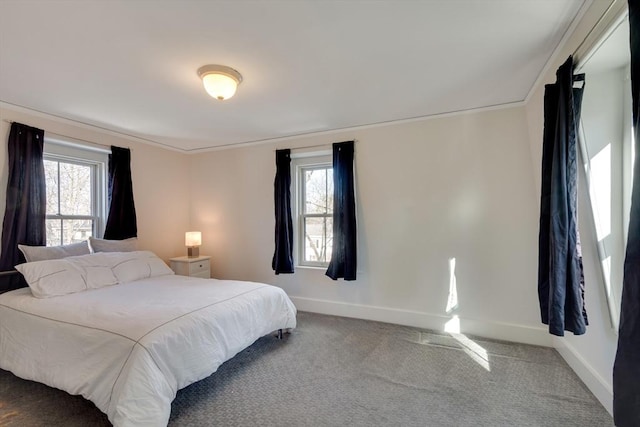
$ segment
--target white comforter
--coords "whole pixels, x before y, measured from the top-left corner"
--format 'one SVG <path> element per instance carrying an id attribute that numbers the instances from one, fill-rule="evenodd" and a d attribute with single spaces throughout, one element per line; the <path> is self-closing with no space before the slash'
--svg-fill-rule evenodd
<path id="1" fill-rule="evenodd" d="M 34 380 L 87 398 L 106 414 L 115 426 L 165 426 L 168 422 L 172 402 L 178 390 L 215 372 L 219 366 L 259 338 L 273 331 L 296 326 L 296 309 L 281 288 L 259 283 L 200 279 L 168 275 L 47 299 L 35 299 L 27 288 L 0 295 L 0 367 L 26 379 Z"/>

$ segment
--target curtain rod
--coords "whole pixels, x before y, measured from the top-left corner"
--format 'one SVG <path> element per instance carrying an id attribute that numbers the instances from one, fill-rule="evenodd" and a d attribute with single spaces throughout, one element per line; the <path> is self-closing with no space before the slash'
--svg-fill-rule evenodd
<path id="1" fill-rule="evenodd" d="M 293 148 L 289 149 L 292 151 L 297 150 L 302 150 L 316 148 L 324 148 L 329 149 L 331 148 L 333 143 L 326 143 L 324 144 L 319 144 L 307 146 Z M 272 151 L 276 151 L 281 149 L 283 148 L 277 148 Z M 354 139 L 355 140 L 346 140 L 349 141 L 353 141 L 354 143 L 358 141 Z M 342 141 L 340 142 L 344 142 L 346 141 Z"/>
<path id="2" fill-rule="evenodd" d="M 69 141 L 60 141 L 63 142 L 68 142 L 72 143 L 75 141 L 80 142 L 86 144 L 93 145 L 95 149 L 105 150 L 109 152 L 111 151 L 111 145 L 102 144 L 73 137 L 66 135 L 59 134 L 51 132 L 45 130 L 45 143 L 48 134 L 55 140 L 57 136 L 57 138 L 67 139 Z M 4 122 L 11 124 L 16 123 L 21 123 L 15 121 L 3 119 Z"/>
<path id="3" fill-rule="evenodd" d="M 6 271 L 0 271 L 0 277 L 3 276 L 15 275 L 19 273 L 15 270 L 8 270 Z"/>

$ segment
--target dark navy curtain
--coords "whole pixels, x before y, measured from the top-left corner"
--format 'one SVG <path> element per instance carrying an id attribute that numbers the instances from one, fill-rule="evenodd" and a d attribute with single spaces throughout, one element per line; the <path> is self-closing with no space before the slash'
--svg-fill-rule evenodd
<path id="1" fill-rule="evenodd" d="M 111 146 L 111 154 L 109 155 L 108 178 L 108 195 L 109 211 L 105 229 L 104 238 L 112 240 L 121 240 L 137 236 L 137 223 L 131 174 L 131 154 L 129 149 Z"/>
<path id="2" fill-rule="evenodd" d="M 538 291 L 542 323 L 549 325 L 549 333 L 563 337 L 565 329 L 577 335 L 584 334 L 588 323 L 584 302 L 584 283 L 577 220 L 577 154 L 576 141 L 583 87 L 574 88 L 574 83 L 584 81 L 584 75 L 573 76 L 573 60 L 571 56 L 556 72 L 556 82 L 545 86 L 541 203 L 539 238 L 539 256 Z"/>
<path id="3" fill-rule="evenodd" d="M 635 152 L 631 208 L 624 271 L 617 353 L 613 370 L 614 420 L 617 427 L 640 427 L 640 160 L 640 4 L 634 0 L 629 0 L 632 101 Z"/>
<path id="4" fill-rule="evenodd" d="M 275 224 L 275 248 L 272 263 L 272 267 L 276 274 L 287 273 L 294 273 L 293 250 L 293 227 L 291 213 L 291 196 L 290 192 L 291 182 L 291 173 L 290 168 L 291 158 L 289 149 L 276 150 L 276 173 L 274 184 Z"/>
<path id="5" fill-rule="evenodd" d="M 25 261 L 24 257 L 18 249 L 18 244 L 37 246 L 46 245 L 46 237 L 45 221 L 46 211 L 46 195 L 44 165 L 43 161 L 44 131 L 19 123 L 12 123 L 8 141 L 8 158 L 9 164 L 6 197 L 6 207 L 3 224 L 0 263 L 0 271 L 14 270 L 14 266 Z"/>
<path id="6" fill-rule="evenodd" d="M 357 260 L 357 242 L 355 196 L 354 183 L 354 141 L 333 143 L 333 170 L 334 192 L 333 217 L 333 239 L 332 254 L 326 275 L 334 280 L 341 278 L 345 280 L 356 280 Z"/>

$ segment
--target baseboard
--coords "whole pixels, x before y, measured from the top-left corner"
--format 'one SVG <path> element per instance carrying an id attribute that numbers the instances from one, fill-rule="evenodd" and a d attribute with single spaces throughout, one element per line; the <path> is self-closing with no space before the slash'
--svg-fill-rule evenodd
<path id="1" fill-rule="evenodd" d="M 445 331 L 445 325 L 453 319 L 451 317 L 415 311 L 397 309 L 375 306 L 352 304 L 332 301 L 291 296 L 291 299 L 299 310 L 332 315 L 378 321 L 440 331 Z M 471 319 L 459 317 L 460 333 L 495 339 L 521 343 L 553 347 L 553 339 L 546 329 L 512 324 Z"/>
<path id="2" fill-rule="evenodd" d="M 555 346 L 557 351 L 588 388 L 600 402 L 609 413 L 613 416 L 613 394 L 612 385 L 605 380 L 579 353 L 574 347 L 570 345 L 567 341 L 560 338 L 555 338 Z"/>

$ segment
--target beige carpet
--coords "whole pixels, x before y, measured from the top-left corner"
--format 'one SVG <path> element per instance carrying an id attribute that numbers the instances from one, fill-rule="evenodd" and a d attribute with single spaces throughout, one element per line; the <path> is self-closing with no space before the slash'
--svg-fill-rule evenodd
<path id="1" fill-rule="evenodd" d="M 215 374 L 178 392 L 172 407 L 170 426 L 487 426 L 601 427 L 614 426 L 611 417 L 553 349 L 441 334 L 394 325 L 300 312 L 298 316 L 299 327 L 282 341 L 269 337 L 264 337 L 221 367 Z M 0 369 L 0 426 L 109 426 L 107 418 L 88 401 L 42 385 L 20 379 Z"/>

